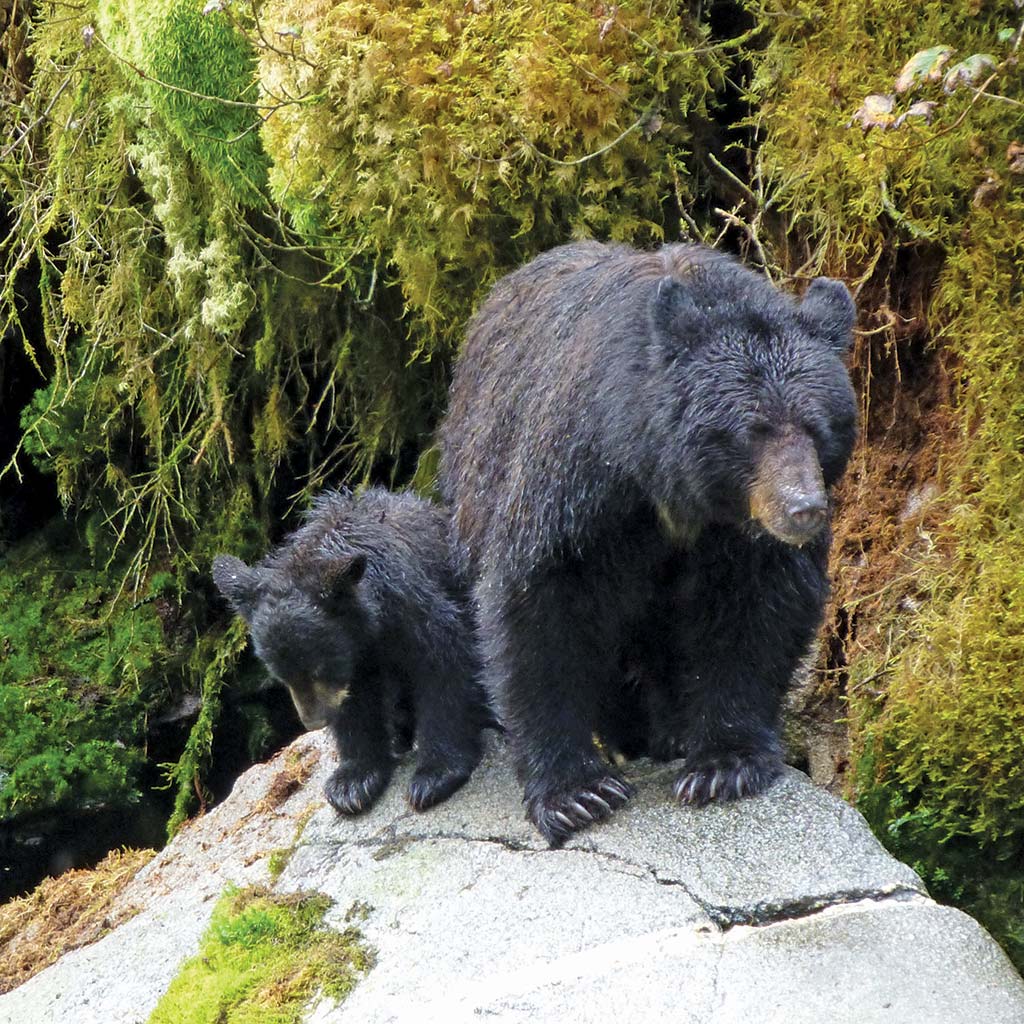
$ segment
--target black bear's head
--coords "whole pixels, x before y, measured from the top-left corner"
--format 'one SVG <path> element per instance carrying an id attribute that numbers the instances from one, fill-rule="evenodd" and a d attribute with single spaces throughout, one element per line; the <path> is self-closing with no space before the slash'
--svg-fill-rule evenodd
<path id="1" fill-rule="evenodd" d="M 801 303 L 778 291 L 765 278 L 724 260 L 705 275 L 698 271 L 684 281 L 671 276 L 659 282 L 651 306 L 651 327 L 660 367 L 662 401 L 671 405 L 671 417 L 661 419 L 661 475 L 672 506 L 707 522 L 753 523 L 784 542 L 801 545 L 816 537 L 828 523 L 828 488 L 842 476 L 855 441 L 857 413 L 855 397 L 843 359 L 851 345 L 855 308 L 847 288 L 839 281 L 821 277 L 812 282 Z"/>
<path id="2" fill-rule="evenodd" d="M 292 558 L 250 567 L 234 556 L 220 555 L 213 561 L 213 577 L 218 589 L 249 626 L 255 651 L 270 673 L 288 688 L 300 718 L 308 730 L 323 727 L 345 700 L 359 655 L 370 631 L 370 618 L 358 586 L 366 567 L 366 555 L 358 553 L 332 558 Z"/>

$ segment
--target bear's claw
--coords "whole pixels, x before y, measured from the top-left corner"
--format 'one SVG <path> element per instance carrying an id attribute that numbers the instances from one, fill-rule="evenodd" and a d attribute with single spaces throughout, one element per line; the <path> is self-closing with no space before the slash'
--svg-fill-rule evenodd
<path id="1" fill-rule="evenodd" d="M 677 779 L 674 785 L 674 796 L 678 802 L 701 807 L 711 802 L 725 802 L 761 793 L 778 777 L 782 769 L 781 763 L 776 757 L 767 755 L 743 755 L 734 754 L 707 760 L 684 771 Z"/>
<path id="2" fill-rule="evenodd" d="M 460 788 L 470 778 L 470 771 L 465 771 L 419 766 L 410 780 L 407 797 L 412 810 L 424 811 L 444 801 Z"/>
<path id="3" fill-rule="evenodd" d="M 387 785 L 391 774 L 390 768 L 375 767 L 369 768 L 352 765 L 342 765 L 331 775 L 325 786 L 325 794 L 329 803 L 341 814 L 354 815 L 368 810 L 383 792 Z"/>
<path id="4" fill-rule="evenodd" d="M 528 815 L 552 848 L 559 848 L 574 832 L 607 818 L 635 793 L 634 787 L 617 776 L 605 775 L 586 783 L 582 788 L 558 791 L 540 795 L 528 801 Z"/>

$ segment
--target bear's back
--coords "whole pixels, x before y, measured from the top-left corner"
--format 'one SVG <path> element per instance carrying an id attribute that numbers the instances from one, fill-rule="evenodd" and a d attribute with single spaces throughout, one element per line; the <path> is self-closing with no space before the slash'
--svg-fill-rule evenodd
<path id="1" fill-rule="evenodd" d="M 441 490 L 452 509 L 462 560 L 472 574 L 480 573 L 487 550 L 502 550 L 502 563 L 528 571 L 558 543 L 571 542 L 589 523 L 593 512 L 631 489 L 629 474 L 606 457 L 608 437 L 615 432 L 622 402 L 632 400 L 631 379 L 643 374 L 650 342 L 649 311 L 660 280 L 670 276 L 684 282 L 698 304 L 770 309 L 788 301 L 764 277 L 741 266 L 730 257 L 699 245 L 671 244 L 654 251 L 637 251 L 625 245 L 582 242 L 551 249 L 499 281 L 471 322 L 451 387 L 449 410 L 441 428 Z"/>
<path id="2" fill-rule="evenodd" d="M 280 587 L 292 585 L 300 589 L 316 589 L 324 564 L 358 555 L 366 556 L 366 568 L 359 586 L 365 600 L 386 627 L 389 620 L 406 618 L 411 609 L 432 605 L 458 595 L 460 589 L 454 575 L 446 515 L 432 503 L 411 493 L 394 493 L 375 486 L 357 495 L 346 491 L 328 491 L 316 496 L 304 523 L 260 564 L 273 570 Z"/>

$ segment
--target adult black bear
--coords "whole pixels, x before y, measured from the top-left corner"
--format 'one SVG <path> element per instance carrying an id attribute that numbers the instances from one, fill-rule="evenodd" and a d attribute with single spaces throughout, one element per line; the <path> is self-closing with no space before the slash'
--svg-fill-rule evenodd
<path id="1" fill-rule="evenodd" d="M 855 307 L 844 284 L 819 277 L 800 303 L 727 257 L 700 246 L 672 245 L 653 253 L 586 241 L 552 250 L 499 282 L 475 318 L 455 373 L 449 412 L 442 426 L 442 492 L 451 504 L 464 568 L 475 578 L 487 686 L 512 740 L 530 817 L 552 845 L 624 803 L 633 790 L 599 754 L 592 739 L 619 700 L 627 660 L 634 678 L 656 680 L 650 691 L 654 751 L 687 758 L 674 790 L 679 801 L 698 804 L 760 792 L 781 771 L 780 710 L 785 688 L 816 632 L 827 596 L 828 489 L 844 472 L 856 434 L 856 401 L 842 357 L 850 346 Z"/>
<path id="2" fill-rule="evenodd" d="M 393 749 L 408 745 L 408 719 L 413 718 L 418 760 L 408 793 L 411 807 L 421 811 L 447 798 L 467 780 L 480 757 L 480 730 L 485 718 L 475 641 L 463 591 L 451 564 L 447 517 L 433 505 L 413 495 L 371 489 L 359 495 L 329 491 L 316 499 L 304 526 L 253 568 L 230 556 L 216 557 L 212 570 L 218 588 L 250 626 L 255 651 L 273 675 L 287 686 L 306 728 L 331 727 L 342 761 L 326 785 L 327 799 L 339 812 L 353 814 L 368 808 L 384 790 L 393 771 Z"/>

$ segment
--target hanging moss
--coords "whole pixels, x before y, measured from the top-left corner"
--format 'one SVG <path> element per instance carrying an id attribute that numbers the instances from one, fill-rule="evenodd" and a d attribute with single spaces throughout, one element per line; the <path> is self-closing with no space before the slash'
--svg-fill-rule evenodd
<path id="1" fill-rule="evenodd" d="M 255 54 L 242 26 L 232 23 L 224 5 L 204 6 L 191 0 L 133 0 L 127 3 L 100 1 L 96 8 L 96 25 L 101 36 L 95 45 L 106 47 L 126 79 L 144 75 L 142 90 L 167 128 L 210 177 L 227 188 L 232 198 L 248 205 L 258 204 L 266 177 L 267 161 L 260 145 L 257 131 L 261 113 L 256 105 Z"/>
<path id="2" fill-rule="evenodd" d="M 671 3 L 603 5 L 507 3 L 321 2 L 278 0 L 262 9 L 264 24 L 291 36 L 288 46 L 261 49 L 260 74 L 266 102 L 288 96 L 309 100 L 277 109 L 264 125 L 263 138 L 272 159 L 271 189 L 308 240 L 323 245 L 340 274 L 366 296 L 384 277 L 395 279 L 409 308 L 418 352 L 449 351 L 476 299 L 499 275 L 543 249 L 573 237 L 605 237 L 649 244 L 664 237 L 664 204 L 679 190 L 688 197 L 692 179 L 684 157 L 692 139 L 689 118 L 707 118 L 708 103 L 724 78 L 723 47 L 709 46 L 708 31 Z"/>

